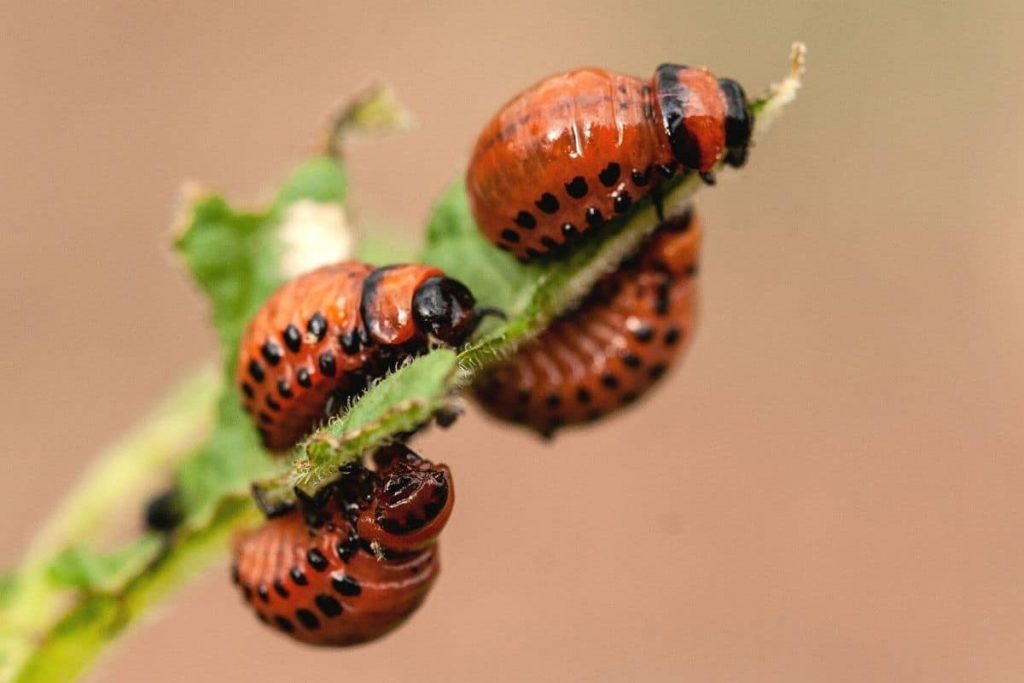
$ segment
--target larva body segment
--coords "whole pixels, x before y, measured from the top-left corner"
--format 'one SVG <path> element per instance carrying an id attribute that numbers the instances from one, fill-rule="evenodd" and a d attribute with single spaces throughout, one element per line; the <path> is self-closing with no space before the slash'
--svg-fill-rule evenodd
<path id="1" fill-rule="evenodd" d="M 689 214 L 663 224 L 640 253 L 615 272 L 603 278 L 579 307 L 555 320 L 540 336 L 525 345 L 513 357 L 490 370 L 475 386 L 475 395 L 484 408 L 495 417 L 525 425 L 543 435 L 551 435 L 560 427 L 593 421 L 641 398 L 682 354 L 696 330 L 698 295 L 696 271 L 701 232 L 698 220 Z"/>
<path id="2" fill-rule="evenodd" d="M 449 468 L 430 464 L 401 445 L 386 449 L 392 453 L 376 473 L 356 465 L 347 469 L 312 527 L 298 509 L 268 520 L 262 527 L 236 538 L 232 577 L 260 621 L 300 641 L 317 645 L 338 646 L 353 645 L 378 638 L 401 624 L 424 600 L 440 572 L 436 540 L 450 514 L 455 497 Z M 415 530 L 392 526 L 389 530 L 381 529 L 377 522 L 392 520 L 395 506 L 405 507 L 398 516 L 407 522 L 411 514 L 417 521 Z"/>
<path id="3" fill-rule="evenodd" d="M 345 406 L 349 399 L 363 391 L 371 380 L 381 376 L 406 357 L 425 352 L 432 340 L 458 346 L 471 334 L 478 320 L 472 295 L 459 282 L 445 277 L 439 269 L 421 265 L 399 265 L 377 268 L 358 262 L 345 262 L 319 268 L 283 285 L 254 316 L 242 338 L 235 376 L 247 412 L 252 416 L 268 449 L 281 450 L 293 445 L 324 419 Z"/>

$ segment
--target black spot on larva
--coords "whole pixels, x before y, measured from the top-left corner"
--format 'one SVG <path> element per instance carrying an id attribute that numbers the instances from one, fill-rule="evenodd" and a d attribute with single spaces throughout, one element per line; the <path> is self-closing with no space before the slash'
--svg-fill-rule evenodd
<path id="1" fill-rule="evenodd" d="M 622 358 L 623 363 L 628 367 L 632 369 L 636 369 L 641 367 L 642 363 L 641 359 L 637 355 L 630 353 L 626 353 Z"/>
<path id="2" fill-rule="evenodd" d="M 573 224 L 569 223 L 564 223 L 561 228 L 562 232 L 566 239 L 570 239 L 576 237 L 579 233 L 578 229 Z"/>
<path id="3" fill-rule="evenodd" d="M 270 432 L 262 427 L 258 427 L 258 431 L 263 441 L 267 441 L 270 437 Z"/>
<path id="4" fill-rule="evenodd" d="M 601 375 L 600 380 L 601 384 L 607 388 L 613 390 L 619 387 L 619 380 L 614 374 L 609 372 L 606 372 Z"/>
<path id="5" fill-rule="evenodd" d="M 556 393 L 552 393 L 547 396 L 545 403 L 550 410 L 555 410 L 559 408 L 561 404 L 561 397 Z"/>
<path id="6" fill-rule="evenodd" d="M 512 250 L 511 249 L 508 245 L 500 243 L 498 243 L 493 246 L 495 246 L 499 249 L 506 252 L 510 252 Z"/>
<path id="7" fill-rule="evenodd" d="M 344 541 L 339 541 L 336 545 L 335 550 L 340 560 L 345 563 L 349 562 L 358 549 L 358 539 L 351 538 Z"/>
<path id="8" fill-rule="evenodd" d="M 585 405 L 590 403 L 592 399 L 592 394 L 585 388 L 581 387 L 577 389 L 576 395 L 577 399 L 580 403 Z"/>
<path id="9" fill-rule="evenodd" d="M 541 238 L 541 242 L 544 247 L 550 250 L 554 250 L 558 248 L 560 244 L 549 236 L 545 236 Z"/>
<path id="10" fill-rule="evenodd" d="M 266 584 L 261 583 L 257 589 L 257 594 L 261 600 L 265 603 L 269 603 L 269 590 Z"/>
<path id="11" fill-rule="evenodd" d="M 311 378 L 308 369 L 304 368 L 300 368 L 296 373 L 296 379 L 299 385 L 307 388 L 311 386 Z"/>
<path id="12" fill-rule="evenodd" d="M 307 332 L 315 337 L 317 341 L 321 341 L 326 333 L 327 325 L 326 320 L 321 312 L 316 312 L 309 320 L 307 326 Z"/>
<path id="13" fill-rule="evenodd" d="M 252 387 L 247 383 L 242 383 L 241 388 L 244 395 L 251 399 L 254 395 Z"/>
<path id="14" fill-rule="evenodd" d="M 299 566 L 293 566 L 289 573 L 290 577 L 295 584 L 302 586 L 307 585 L 308 581 L 305 573 Z"/>
<path id="15" fill-rule="evenodd" d="M 625 86 L 620 84 L 618 88 L 619 93 L 623 94 L 627 94 L 627 90 Z"/>
<path id="16" fill-rule="evenodd" d="M 646 324 L 641 324 L 631 331 L 635 339 L 642 343 L 647 343 L 653 338 L 654 334 L 652 327 Z"/>
<path id="17" fill-rule="evenodd" d="M 291 324 L 286 327 L 283 333 L 284 342 L 289 351 L 296 352 L 301 348 L 302 338 L 299 330 L 295 325 Z"/>
<path id="18" fill-rule="evenodd" d="M 274 411 L 280 411 L 281 407 L 279 403 L 271 396 L 268 394 L 265 402 L 268 408 Z"/>
<path id="19" fill-rule="evenodd" d="M 271 366 L 275 366 L 279 363 L 283 356 L 283 350 L 272 340 L 267 340 L 261 348 L 261 353 L 264 358 Z"/>
<path id="20" fill-rule="evenodd" d="M 341 575 L 340 577 L 336 576 L 332 577 L 331 582 L 334 589 L 340 594 L 347 597 L 352 597 L 360 595 L 361 591 L 361 585 L 355 580 L 346 575 Z"/>
<path id="21" fill-rule="evenodd" d="M 599 178 L 602 184 L 608 187 L 614 186 L 619 180 L 621 173 L 621 169 L 618 163 L 614 162 L 610 162 L 606 168 L 599 173 Z"/>
<path id="22" fill-rule="evenodd" d="M 274 621 L 279 628 L 286 633 L 290 633 L 294 632 L 294 626 L 291 621 L 284 617 L 280 616 L 275 616 Z"/>
<path id="23" fill-rule="evenodd" d="M 536 220 L 532 214 L 526 211 L 520 211 L 515 218 L 515 223 L 520 227 L 531 231 L 536 225 Z"/>
<path id="24" fill-rule="evenodd" d="M 585 196 L 588 191 L 588 186 L 584 177 L 582 176 L 575 176 L 570 182 L 565 184 L 565 190 L 569 196 L 575 199 L 579 199 Z"/>
<path id="25" fill-rule="evenodd" d="M 247 585 L 242 585 L 242 589 L 243 595 L 246 601 L 251 601 L 252 597 L 252 589 Z"/>
<path id="26" fill-rule="evenodd" d="M 325 556 L 316 548 L 312 548 L 307 551 L 306 558 L 311 567 L 318 572 L 327 569 L 329 563 Z"/>
<path id="27" fill-rule="evenodd" d="M 714 186 L 716 183 L 716 176 L 714 172 L 708 171 L 706 172 L 702 172 L 699 174 L 702 180 L 706 185 L 710 186 Z"/>
<path id="28" fill-rule="evenodd" d="M 535 259 L 541 257 L 543 254 L 535 249 L 529 247 L 526 251 L 527 259 Z"/>
<path id="29" fill-rule="evenodd" d="M 643 115 L 644 119 L 649 120 L 654 120 L 654 110 L 653 105 L 649 102 L 645 102 L 643 105 Z"/>
<path id="30" fill-rule="evenodd" d="M 690 266 L 685 270 L 684 275 L 688 278 L 694 277 L 699 271 L 699 267 L 695 264 Z"/>
<path id="31" fill-rule="evenodd" d="M 601 211 L 595 207 L 589 207 L 586 211 L 585 218 L 587 225 L 593 228 L 598 227 L 604 223 L 604 218 Z"/>
<path id="32" fill-rule="evenodd" d="M 274 589 L 277 594 L 282 598 L 289 598 L 289 593 L 283 583 L 280 579 L 276 579 L 273 584 Z"/>
<path id="33" fill-rule="evenodd" d="M 277 384 L 278 392 L 282 398 L 291 398 L 293 394 L 291 387 L 288 381 L 282 378 L 278 380 Z"/>
<path id="34" fill-rule="evenodd" d="M 666 281 L 661 283 L 657 286 L 656 293 L 655 310 L 657 314 L 663 316 L 667 314 L 670 306 L 670 288 L 669 283 Z"/>
<path id="35" fill-rule="evenodd" d="M 602 412 L 594 410 L 596 411 L 591 411 L 587 414 L 586 418 L 587 422 L 594 422 L 602 417 Z"/>
<path id="36" fill-rule="evenodd" d="M 339 336 L 339 343 L 346 354 L 355 354 L 360 350 L 361 346 L 360 338 L 356 330 L 354 329 L 340 335 Z"/>
<path id="37" fill-rule="evenodd" d="M 627 191 L 623 191 L 614 198 L 614 211 L 617 213 L 623 213 L 629 210 L 632 204 L 632 199 Z"/>
<path id="38" fill-rule="evenodd" d="M 322 614 L 329 618 L 339 616 L 342 611 L 342 605 L 332 596 L 322 593 L 317 595 L 314 599 L 315 604 Z"/>
<path id="39" fill-rule="evenodd" d="M 530 403 L 531 395 L 529 391 L 525 389 L 520 389 L 517 394 L 517 402 L 522 405 L 526 405 Z"/>
<path id="40" fill-rule="evenodd" d="M 676 173 L 678 166 L 677 162 L 674 161 L 667 164 L 658 164 L 656 167 L 658 171 L 662 176 L 666 178 L 670 178 Z"/>
<path id="41" fill-rule="evenodd" d="M 237 564 L 231 566 L 231 578 L 232 582 L 236 585 L 240 585 L 240 573 L 239 568 Z"/>
<path id="42" fill-rule="evenodd" d="M 267 616 L 261 612 L 256 611 L 256 615 L 257 617 L 262 623 L 266 624 L 269 624 L 269 620 Z"/>
<path id="43" fill-rule="evenodd" d="M 518 243 L 520 240 L 520 235 L 515 230 L 509 229 L 504 229 L 500 235 L 502 240 L 512 243 Z"/>
<path id="44" fill-rule="evenodd" d="M 623 394 L 621 398 L 621 403 L 624 405 L 628 405 L 632 403 L 637 399 L 637 395 L 632 392 L 628 392 Z"/>
<path id="45" fill-rule="evenodd" d="M 317 630 L 320 626 L 320 622 L 316 615 L 310 610 L 303 608 L 298 608 L 295 613 L 296 618 L 309 630 Z"/>
<path id="46" fill-rule="evenodd" d="M 665 373 L 666 369 L 666 365 L 660 363 L 651 367 L 649 371 L 649 377 L 655 380 L 659 378 Z"/>
<path id="47" fill-rule="evenodd" d="M 544 193 L 539 200 L 534 203 L 542 212 L 549 214 L 553 214 L 557 212 L 560 205 L 557 198 L 550 193 Z"/>
<path id="48" fill-rule="evenodd" d="M 248 371 L 251 377 L 258 383 L 263 381 L 265 377 L 265 373 L 261 364 L 255 359 L 251 359 L 248 365 Z"/>
<path id="49" fill-rule="evenodd" d="M 680 331 L 677 327 L 673 326 L 668 329 L 665 335 L 664 341 L 667 346 L 672 346 L 679 340 L 680 336 Z"/>
<path id="50" fill-rule="evenodd" d="M 335 356 L 329 351 L 320 354 L 318 361 L 320 372 L 327 377 L 333 377 L 336 373 L 337 370 Z"/>
<path id="51" fill-rule="evenodd" d="M 269 425 L 273 423 L 273 418 L 267 413 L 261 411 L 258 415 L 258 419 L 264 424 Z"/>
<path id="52" fill-rule="evenodd" d="M 631 175 L 634 184 L 639 187 L 645 186 L 648 184 L 650 175 L 651 167 L 649 166 L 642 171 L 637 169 L 633 169 Z"/>

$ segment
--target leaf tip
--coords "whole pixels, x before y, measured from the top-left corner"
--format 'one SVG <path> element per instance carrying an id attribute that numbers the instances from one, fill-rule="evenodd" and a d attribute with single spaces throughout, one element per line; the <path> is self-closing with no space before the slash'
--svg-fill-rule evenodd
<path id="1" fill-rule="evenodd" d="M 752 104 L 756 114 L 755 125 L 756 133 L 764 133 L 781 114 L 784 108 L 793 102 L 796 98 L 798 90 L 802 87 L 802 77 L 805 72 L 807 47 L 803 42 L 796 41 L 791 44 L 789 59 L 789 70 L 786 76 L 780 81 L 772 84 L 765 95 Z"/>

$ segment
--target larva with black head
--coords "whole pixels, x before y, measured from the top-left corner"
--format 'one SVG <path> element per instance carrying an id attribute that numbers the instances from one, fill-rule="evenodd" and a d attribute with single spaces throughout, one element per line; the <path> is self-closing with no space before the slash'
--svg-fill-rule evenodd
<path id="1" fill-rule="evenodd" d="M 236 371 L 236 379 L 246 411 L 254 418 L 265 444 L 274 451 L 291 447 L 329 415 L 406 357 L 426 351 L 432 342 L 456 346 L 464 342 L 477 326 L 482 312 L 476 309 L 475 300 L 467 288 L 438 269 L 423 265 L 396 265 L 377 268 L 358 262 L 345 262 L 319 268 L 285 284 L 258 311 L 242 337 Z"/>
<path id="2" fill-rule="evenodd" d="M 739 167 L 745 162 L 753 124 L 753 114 L 742 88 L 733 80 L 716 78 L 705 69 L 663 64 L 649 81 L 597 68 L 578 69 L 544 79 L 513 98 L 488 123 L 477 140 L 467 174 L 467 190 L 476 222 L 489 241 L 525 261 L 564 250 L 582 235 L 631 210 L 634 204 L 651 193 L 657 200 L 664 182 L 678 172 L 698 172 L 708 183 L 714 183 L 713 170 L 720 161 Z"/>
<path id="3" fill-rule="evenodd" d="M 437 538 L 449 517 L 455 500 L 450 470 L 444 465 L 433 465 L 400 444 L 383 449 L 377 456 L 378 469 L 374 472 L 359 465 L 348 465 L 337 482 L 332 486 L 311 527 L 300 510 L 292 510 L 267 521 L 263 526 L 236 539 L 231 577 L 260 621 L 300 641 L 323 646 L 342 646 L 362 643 L 380 637 L 398 626 L 422 604 L 439 573 Z"/>
<path id="4" fill-rule="evenodd" d="M 594 421 L 642 397 L 682 354 L 696 331 L 698 291 L 696 277 L 701 230 L 697 217 L 690 212 L 662 224 L 640 251 L 613 273 L 600 280 L 588 297 L 575 309 L 563 315 L 509 359 L 492 368 L 478 380 L 474 388 L 476 398 L 489 413 L 501 419 L 523 424 L 548 437 L 561 427 Z"/>

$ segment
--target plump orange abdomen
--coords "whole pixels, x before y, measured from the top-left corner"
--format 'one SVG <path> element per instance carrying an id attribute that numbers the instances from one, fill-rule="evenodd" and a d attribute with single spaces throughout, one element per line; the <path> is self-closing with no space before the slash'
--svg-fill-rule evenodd
<path id="1" fill-rule="evenodd" d="M 260 620 L 302 642 L 319 645 L 344 646 L 373 640 L 398 626 L 424 601 L 439 572 L 437 539 L 450 513 L 455 495 L 448 467 L 433 465 L 399 444 L 385 449 L 390 454 L 375 473 L 356 465 L 348 468 L 337 483 L 323 509 L 316 511 L 317 525 L 311 527 L 297 509 L 269 520 L 262 526 L 235 539 L 233 579 Z"/>
<path id="2" fill-rule="evenodd" d="M 609 219 L 630 209 L 634 201 L 646 195 L 660 181 L 659 164 L 669 175 L 675 166 L 666 136 L 659 129 L 651 83 L 633 77 L 598 69 L 581 69 L 545 79 L 506 104 L 484 129 L 475 147 L 466 183 L 477 223 L 490 241 L 526 260 L 550 252 L 584 232 L 602 225 Z"/>
<path id="3" fill-rule="evenodd" d="M 442 273 L 436 268 L 419 265 L 405 265 L 377 268 L 354 261 L 321 267 L 282 286 L 255 315 L 242 338 L 236 374 L 245 409 L 254 418 L 266 446 L 276 451 L 293 445 L 322 420 L 345 406 L 346 402 L 405 356 L 426 351 L 428 336 L 418 328 L 412 310 L 414 294 L 425 281 Z"/>
<path id="4" fill-rule="evenodd" d="M 590 296 L 575 310 L 562 316 L 510 359 L 494 368 L 480 380 L 475 388 L 477 398 L 489 413 L 500 418 L 524 424 L 547 436 L 562 426 L 592 421 L 640 398 L 672 365 L 692 338 L 696 328 L 698 291 L 695 277 L 701 232 L 698 221 L 689 215 L 664 223 L 636 258 L 599 282 Z"/>
<path id="5" fill-rule="evenodd" d="M 732 80 L 715 78 L 708 70 L 663 63 L 648 81 L 600 69 L 580 69 L 544 79 L 508 102 L 486 126 L 477 141 L 467 175 L 467 189 L 475 219 L 489 241 L 525 261 L 560 250 L 582 233 L 599 228 L 616 215 L 629 212 L 637 200 L 653 193 L 657 201 L 661 185 L 679 169 L 701 173 L 707 182 L 713 182 L 712 170 L 721 160 L 737 167 L 745 162 L 753 118 L 742 88 Z"/>

